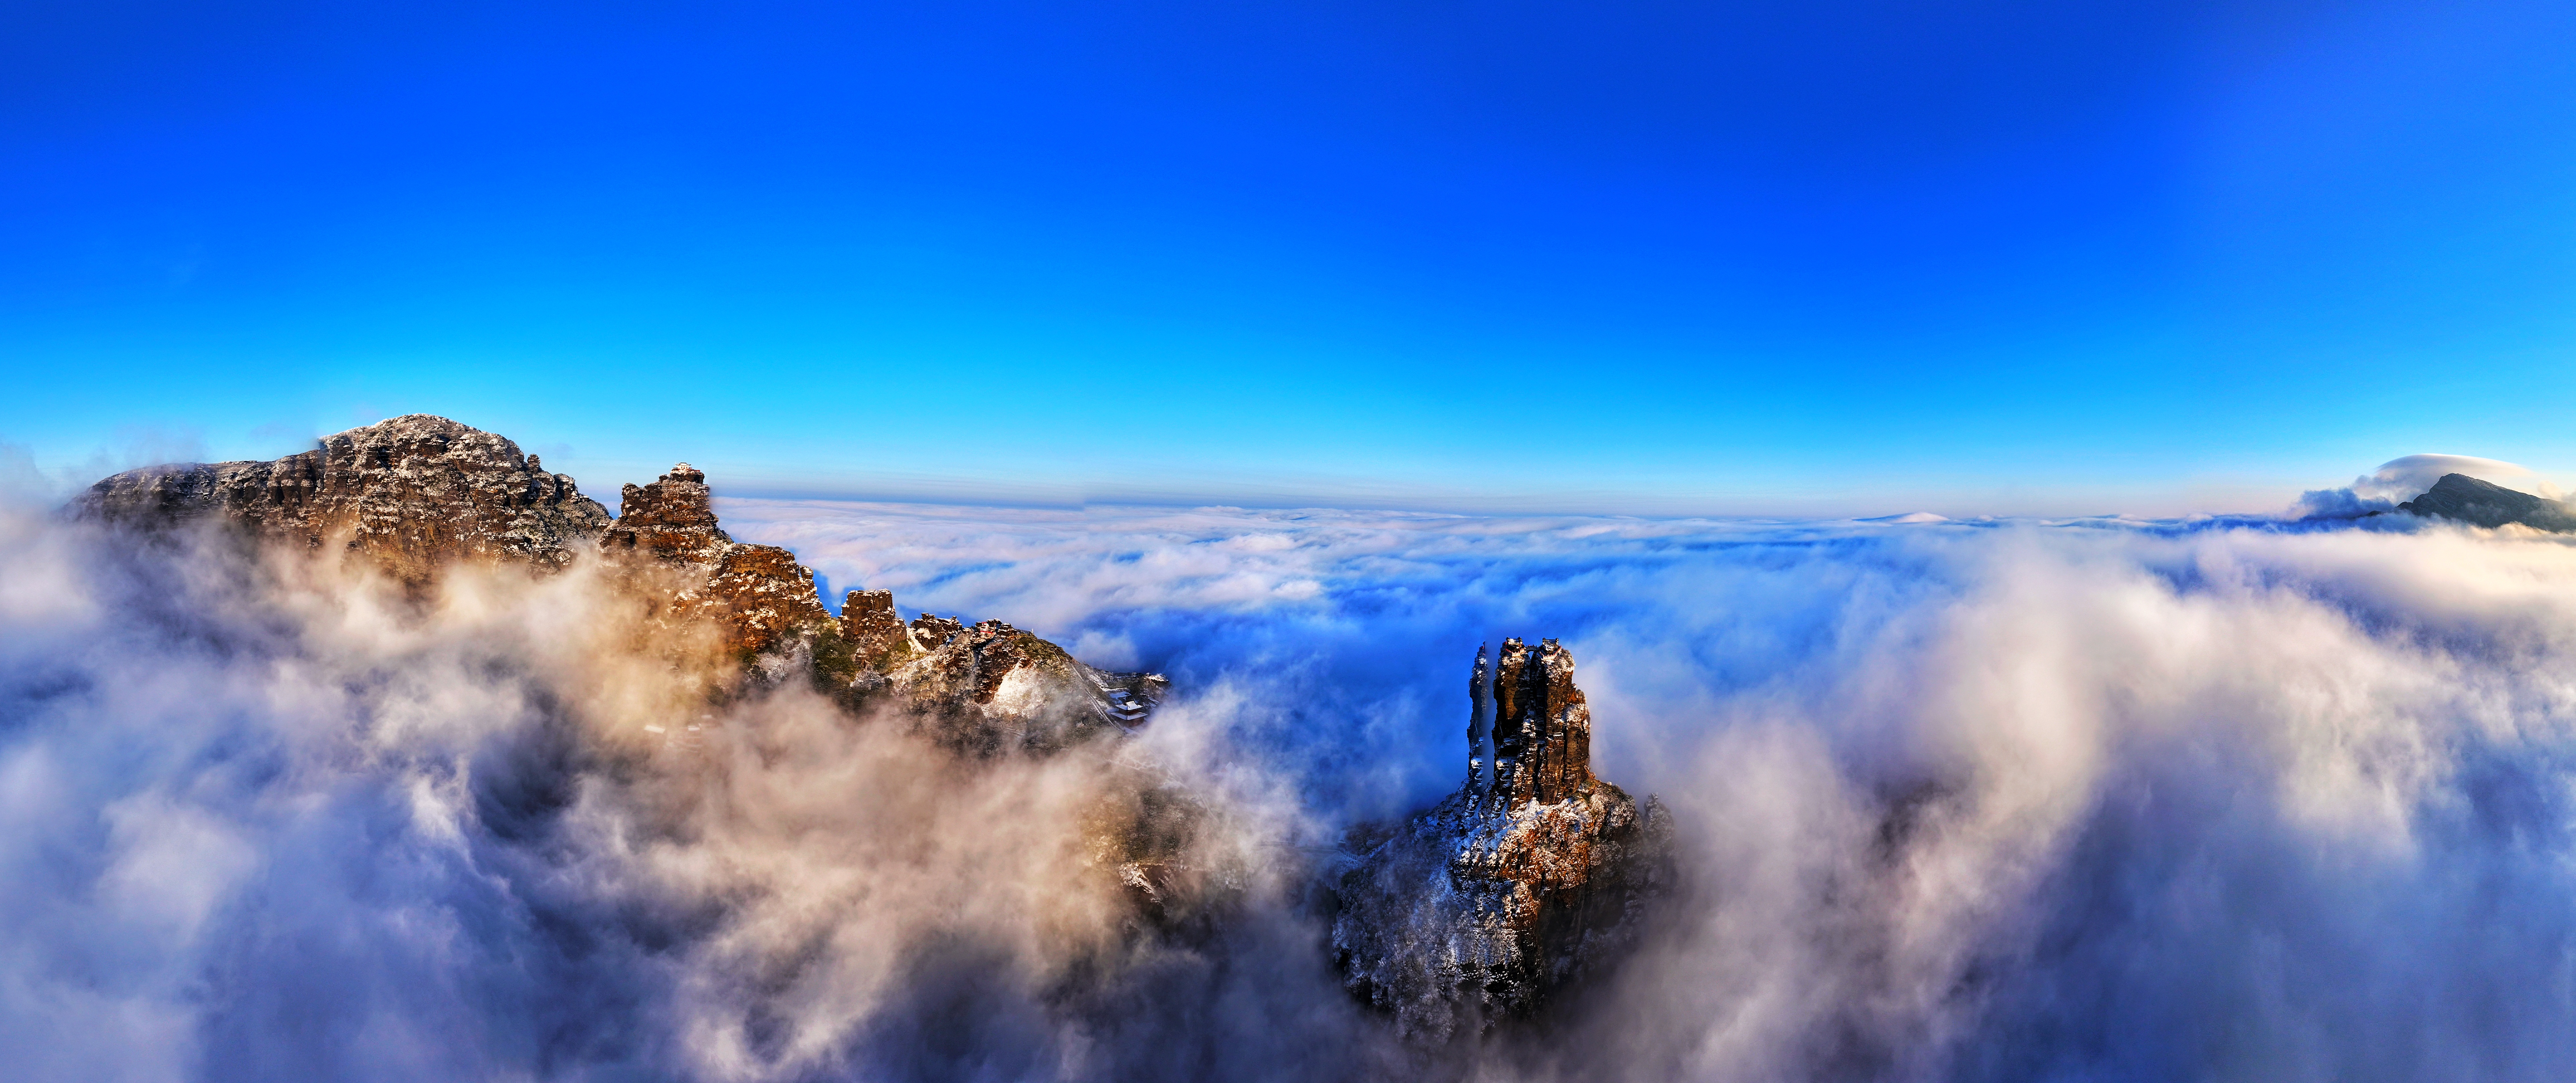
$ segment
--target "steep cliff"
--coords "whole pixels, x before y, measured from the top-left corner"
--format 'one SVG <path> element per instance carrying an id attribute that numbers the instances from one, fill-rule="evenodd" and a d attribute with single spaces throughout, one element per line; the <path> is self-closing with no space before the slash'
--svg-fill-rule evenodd
<path id="1" fill-rule="evenodd" d="M 1646 907 L 1664 890 L 1670 825 L 1657 802 L 1641 807 L 1623 791 L 1594 777 L 1589 762 L 1591 718 L 1568 651 L 1547 639 L 1536 652 L 1509 638 L 1492 666 L 1481 648 L 1471 675 L 1467 780 L 1455 794 L 1382 837 L 1367 837 L 1339 882 L 1333 941 L 1350 989 L 1395 1014 L 1406 1032 L 1434 1038 L 1532 1012 L 1555 989 L 1608 963 L 1635 941 Z"/>

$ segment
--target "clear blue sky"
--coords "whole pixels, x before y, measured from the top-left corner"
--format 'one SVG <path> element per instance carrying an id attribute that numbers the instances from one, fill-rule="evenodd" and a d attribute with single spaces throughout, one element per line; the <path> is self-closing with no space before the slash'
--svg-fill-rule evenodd
<path id="1" fill-rule="evenodd" d="M 743 491 L 1022 499 L 1161 499 L 1704 512 L 2039 512 L 2266 508 L 2409 451 L 2489 455 L 2553 472 L 2576 461 L 2576 5 L 2540 3 L 1331 3 L 902 4 L 148 3 L 31 0 L 0 11 L 0 438 L 57 471 L 153 456 L 271 457 L 377 416 L 434 411 L 513 436 L 603 493 L 683 457 Z"/>

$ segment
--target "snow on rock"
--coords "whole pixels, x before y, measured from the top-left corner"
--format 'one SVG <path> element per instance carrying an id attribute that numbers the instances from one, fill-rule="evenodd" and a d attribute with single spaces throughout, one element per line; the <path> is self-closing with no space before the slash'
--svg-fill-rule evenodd
<path id="1" fill-rule="evenodd" d="M 571 563 L 577 543 L 597 537 L 610 521 L 604 506 L 580 494 L 572 477 L 544 472 L 537 456 L 523 456 L 513 441 L 432 415 L 407 415 L 323 438 L 315 449 L 269 462 L 161 465 L 120 473 L 95 483 L 76 503 L 79 510 L 100 520 L 153 529 L 215 518 L 250 528 L 256 534 L 319 548 L 338 548 L 374 561 L 395 578 L 414 585 L 426 583 L 439 565 L 457 559 L 520 561 L 551 569 Z"/>
<path id="2" fill-rule="evenodd" d="M 1084 665 L 1048 641 L 995 620 L 973 626 L 926 614 L 906 626 L 887 591 L 852 591 L 838 619 L 821 604 L 812 572 L 784 548 L 736 542 L 720 526 L 705 473 L 682 462 L 650 484 L 624 486 L 619 518 L 580 493 L 572 477 L 547 473 L 511 441 L 438 416 L 410 415 L 326 437 L 315 450 L 269 462 L 170 465 L 122 473 L 96 483 L 76 505 L 90 517 L 132 528 L 165 529 L 209 520 L 312 549 L 338 549 L 369 560 L 410 587 L 427 589 L 442 566 L 455 562 L 522 563 L 553 571 L 595 552 L 625 593 L 642 604 L 642 635 L 676 651 L 701 641 L 750 671 L 779 675 L 805 662 L 818 685 L 856 704 L 892 691 L 898 707 L 959 725 L 962 745 L 1052 747 L 1083 734 L 1140 726 L 1165 689 L 1160 676 L 1103 672 Z"/>
<path id="3" fill-rule="evenodd" d="M 1574 659 L 1552 639 L 1533 652 L 1520 639 L 1507 639 L 1493 666 L 1480 648 L 1470 682 L 1468 779 L 1456 793 L 1382 837 L 1361 836 L 1353 866 L 1339 879 L 1333 941 L 1348 987 L 1395 1016 L 1405 1033 L 1434 1040 L 1535 1012 L 1551 991 L 1613 960 L 1635 941 L 1647 907 L 1669 884 L 1670 819 L 1651 797 L 1643 806 L 1590 772 L 1590 713 L 1582 693 L 1573 683 Z"/>

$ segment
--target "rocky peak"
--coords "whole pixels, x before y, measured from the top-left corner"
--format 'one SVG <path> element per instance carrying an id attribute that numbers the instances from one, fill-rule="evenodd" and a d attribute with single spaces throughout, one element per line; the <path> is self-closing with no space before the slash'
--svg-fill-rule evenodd
<path id="1" fill-rule="evenodd" d="M 1132 729 L 1142 724 L 1169 686 L 1159 674 L 1105 671 L 1083 663 L 1053 643 L 1001 620 L 987 619 L 968 625 L 956 618 L 924 613 L 906 625 L 897 623 L 890 596 L 854 591 L 844 609 L 844 636 L 857 650 L 892 660 L 911 650 L 910 660 L 855 675 L 853 688 L 864 696 L 891 690 L 898 702 L 931 719 L 944 742 L 981 753 L 1055 748 L 1113 728 Z"/>
<path id="2" fill-rule="evenodd" d="M 581 495 L 570 476 L 549 473 L 505 438 L 432 415 L 407 415 L 322 438 L 315 449 L 271 461 L 165 465 L 121 473 L 96 483 L 78 502 L 83 511 L 107 521 L 152 529 L 211 517 L 248 527 L 263 536 L 291 539 L 314 548 L 336 546 L 372 559 L 405 582 L 424 583 L 441 563 L 457 559 L 520 561 L 551 568 L 570 562 L 574 543 L 597 536 L 609 521 L 604 507 Z"/>
<path id="3" fill-rule="evenodd" d="M 605 548 L 646 551 L 663 558 L 697 558 L 711 555 L 734 542 L 721 528 L 712 506 L 712 494 L 704 474 L 683 461 L 653 483 L 640 486 L 630 483 L 623 487 L 621 513 L 602 541 Z"/>
<path id="4" fill-rule="evenodd" d="M 1065 691 L 1085 700 L 1098 695 L 1089 688 L 1088 669 L 1053 644 L 999 620 L 986 620 L 961 628 L 956 620 L 925 615 L 913 623 L 917 642 L 935 640 L 925 658 L 893 674 L 895 681 L 922 699 L 973 708 L 1017 705 L 1037 686 L 1062 684 Z"/>
<path id="5" fill-rule="evenodd" d="M 1529 801 L 1553 803 L 1586 794 L 1596 782 L 1589 765 L 1590 714 L 1583 693 L 1574 685 L 1574 659 L 1553 639 L 1546 639 L 1534 653 L 1518 638 L 1505 639 L 1494 671 L 1491 693 L 1470 695 L 1480 712 L 1490 702 L 1495 773 L 1489 790 L 1513 805 Z M 1485 670 L 1481 647 L 1476 672 L 1480 681 Z M 1472 778 L 1476 756 L 1471 748 L 1470 769 Z"/>
<path id="6" fill-rule="evenodd" d="M 2576 513 L 2563 503 L 2508 488 L 2462 474 L 2444 474 L 2428 492 L 2398 506 L 2398 510 L 2424 516 L 2445 518 L 2489 528 L 2518 524 L 2549 531 L 2576 531 Z"/>
<path id="7" fill-rule="evenodd" d="M 887 591 L 852 591 L 837 620 L 822 606 L 812 573 L 785 548 L 736 542 L 720 527 L 706 473 L 682 462 L 650 484 L 624 486 L 620 518 L 581 494 L 570 476 L 550 474 L 509 440 L 441 417 L 409 415 L 324 438 L 316 449 L 270 462 L 169 465 L 124 473 L 97 482 L 77 503 L 85 514 L 120 525 L 160 530 L 198 520 L 248 529 L 249 535 L 318 548 L 339 547 L 373 559 L 409 584 L 426 587 L 441 566 L 459 560 L 522 561 L 549 568 L 569 565 L 594 541 L 617 589 L 641 603 L 646 630 L 688 644 L 710 628 L 720 649 L 746 663 L 766 658 L 769 669 L 804 656 L 818 684 L 852 698 L 892 687 L 913 710 L 964 718 L 969 730 L 1045 736 L 1040 745 L 1074 729 L 1137 725 L 1161 694 L 1159 676 L 1100 672 L 1075 660 L 1050 642 L 997 620 L 974 625 L 925 614 L 906 626 Z"/>
<path id="8" fill-rule="evenodd" d="M 845 596 L 840 623 L 841 634 L 849 644 L 859 669 L 886 671 L 926 653 L 926 648 L 917 640 L 898 614 L 891 591 L 850 590 Z"/>
<path id="9" fill-rule="evenodd" d="M 706 475 L 683 461 L 649 485 L 624 485 L 620 516 L 601 534 L 600 551 L 647 597 L 668 594 L 668 601 L 655 600 L 653 619 L 664 624 L 710 621 L 722 633 L 723 649 L 744 658 L 784 652 L 794 645 L 814 646 L 820 639 L 841 633 L 840 623 L 823 607 L 812 573 L 785 548 L 736 542 L 719 525 Z"/>
<path id="10" fill-rule="evenodd" d="M 1492 661 L 1480 647 L 1469 681 L 1468 775 L 1458 792 L 1384 836 L 1366 835 L 1338 883 L 1333 941 L 1349 987 L 1397 1016 L 1406 1033 L 1439 1038 L 1461 1026 L 1480 1027 L 1534 1011 L 1554 989 L 1613 960 L 1636 940 L 1646 904 L 1664 891 L 1670 826 L 1658 803 L 1641 807 L 1619 788 L 1597 780 L 1589 765 L 1590 713 L 1573 679 L 1573 656 L 1551 638 L 1533 652 L 1520 639 L 1507 639 Z"/>

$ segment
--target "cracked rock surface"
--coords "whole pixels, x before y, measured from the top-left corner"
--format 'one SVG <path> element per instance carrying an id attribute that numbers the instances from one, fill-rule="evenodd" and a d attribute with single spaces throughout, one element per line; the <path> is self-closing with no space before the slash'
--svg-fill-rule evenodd
<path id="1" fill-rule="evenodd" d="M 101 480 L 79 499 L 84 511 L 112 522 L 152 528 L 216 518 L 315 548 L 340 546 L 379 562 L 391 575 L 414 584 L 427 581 L 439 565 L 454 559 L 516 560 L 551 568 L 570 564 L 579 544 L 597 537 L 611 522 L 604 506 L 582 495 L 568 475 L 550 473 L 508 439 L 432 415 L 410 415 L 326 437 L 316 449 L 272 461 L 166 465 L 129 471 Z"/>
<path id="2" fill-rule="evenodd" d="M 1590 712 L 1573 679 L 1573 657 L 1552 639 L 1533 650 L 1510 638 L 1491 666 L 1481 648 L 1470 679 L 1469 776 L 1457 792 L 1393 830 L 1358 838 L 1352 865 L 1339 879 L 1333 942 L 1348 988 L 1396 1016 L 1401 1030 L 1432 1041 L 1537 1011 L 1551 992 L 1612 963 L 1635 942 L 1648 909 L 1669 883 L 1670 820 L 1655 800 L 1642 805 L 1592 774 L 1589 762 Z"/>

